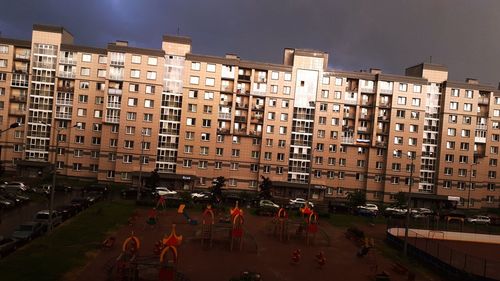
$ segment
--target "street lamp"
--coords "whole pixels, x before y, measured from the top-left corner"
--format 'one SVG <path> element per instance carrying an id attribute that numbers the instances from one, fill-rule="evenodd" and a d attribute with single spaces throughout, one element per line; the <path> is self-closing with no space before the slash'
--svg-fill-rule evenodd
<path id="1" fill-rule="evenodd" d="M 49 213 L 49 225 L 47 229 L 48 233 L 49 232 L 51 231 L 53 227 L 52 223 L 54 204 L 55 190 L 57 175 L 57 158 L 59 147 L 59 138 L 57 134 L 67 128 L 63 127 L 57 128 L 54 126 L 55 137 L 56 139 L 56 144 L 54 154 L 53 170 L 52 185 L 50 189 Z M 71 127 L 72 128 L 79 127 L 81 123 L 78 123 Z M 47 126 L 51 126 L 51 124 L 50 124 L 39 122 Z"/>
<path id="2" fill-rule="evenodd" d="M 142 139 L 141 144 L 141 150 L 139 168 L 139 185 L 137 193 L 137 200 L 138 202 L 141 198 L 141 192 L 143 183 L 142 180 L 143 163 L 144 151 L 144 138 L 145 134 L 144 133 L 144 129 L 142 129 L 141 132 Z"/>
<path id="3" fill-rule="evenodd" d="M 21 124 L 17 122 L 13 123 L 8 127 L 8 128 L 1 131 L 0 130 L 0 135 L 5 132 L 11 129 L 13 129 L 19 127 Z M 0 158 L 1 160 L 1 156 L 2 146 L 0 143 Z M 1 162 L 0 164 L 0 169 L 1 167 Z"/>
<path id="4" fill-rule="evenodd" d="M 407 200 L 407 210 L 405 228 L 404 246 L 403 251 L 404 249 L 404 255 L 407 256 L 408 243 L 408 239 L 409 227 L 411 215 L 411 210 L 412 190 L 413 182 L 414 162 L 416 155 L 412 152 L 407 152 L 408 158 L 411 159 L 410 174 L 409 190 Z M 399 154 L 399 151 L 395 150 L 393 154 Z"/>

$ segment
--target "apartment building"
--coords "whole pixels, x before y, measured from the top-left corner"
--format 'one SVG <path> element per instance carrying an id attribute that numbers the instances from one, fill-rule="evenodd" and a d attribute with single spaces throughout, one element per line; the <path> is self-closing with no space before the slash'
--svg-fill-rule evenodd
<path id="1" fill-rule="evenodd" d="M 377 69 L 358 72 L 329 69 L 328 53 L 306 49 L 284 49 L 283 64 L 248 61 L 231 54 L 219 57 L 191 53 L 191 38 L 164 35 L 160 49 L 135 48 L 122 41 L 108 44 L 104 49 L 74 45 L 71 33 L 60 27 L 34 25 L 31 41 L 0 38 L 0 128 L 5 129 L 15 122 L 23 124 L 0 135 L 2 166 L 8 171 L 31 177 L 39 177 L 51 173 L 54 164 L 61 175 L 137 185 L 140 174 L 144 179 L 157 168 L 165 184 L 181 189 L 209 188 L 214 177 L 225 176 L 228 190 L 256 191 L 263 176 L 271 178 L 276 196 L 306 197 L 308 193 L 316 200 L 343 200 L 355 189 L 366 190 L 368 201 L 391 202 L 397 193 L 412 191 L 417 206 L 457 199 L 462 207 L 477 208 L 498 207 L 500 200 L 500 179 L 497 166 L 500 128 L 500 90 L 471 79 L 463 83 L 448 81 L 448 71 L 445 66 L 423 63 L 406 69 L 405 75 L 386 74 Z"/>

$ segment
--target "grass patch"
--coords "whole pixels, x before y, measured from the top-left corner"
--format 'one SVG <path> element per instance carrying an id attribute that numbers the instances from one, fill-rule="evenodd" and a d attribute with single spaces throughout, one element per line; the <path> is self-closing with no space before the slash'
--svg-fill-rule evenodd
<path id="1" fill-rule="evenodd" d="M 365 225 L 372 224 L 386 224 L 386 219 L 382 216 L 378 216 L 374 218 L 365 217 L 361 216 L 357 216 L 345 214 L 331 214 L 329 220 L 330 222 L 333 226 L 338 227 L 348 227 L 365 224 Z"/>
<path id="2" fill-rule="evenodd" d="M 51 235 L 45 236 L 37 239 L 8 257 L 0 263 L 0 273 L 2 281 L 15 280 L 60 280 L 66 272 L 85 264 L 88 253 L 96 249 L 105 238 L 106 234 L 111 231 L 126 223 L 134 208 L 133 202 L 120 201 L 108 202 L 101 202 L 91 207 L 63 225 L 55 229 Z"/>

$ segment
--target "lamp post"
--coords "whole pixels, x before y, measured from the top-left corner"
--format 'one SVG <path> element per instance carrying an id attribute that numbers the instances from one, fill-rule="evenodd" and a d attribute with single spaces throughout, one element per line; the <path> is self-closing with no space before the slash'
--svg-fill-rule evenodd
<path id="1" fill-rule="evenodd" d="M 0 131 L 0 135 L 5 132 L 11 129 L 13 129 L 19 127 L 21 124 L 17 122 L 16 122 L 14 123 L 13 123 L 6 129 Z M 1 161 L 1 156 L 2 146 L 0 143 L 0 159 Z M 3 168 L 1 164 L 0 165 L 0 169 Z"/>
<path id="2" fill-rule="evenodd" d="M 139 168 L 139 184 L 137 192 L 137 200 L 138 202 L 141 198 L 142 184 L 143 186 L 142 177 L 143 166 L 144 148 L 144 130 L 145 129 L 141 130 L 142 141 L 141 142 L 141 150 Z"/>
<path id="3" fill-rule="evenodd" d="M 62 127 L 57 129 L 54 125 L 55 139 L 56 137 L 56 144 L 54 154 L 53 170 L 52 185 L 50 189 L 49 213 L 49 225 L 47 229 L 48 233 L 52 230 L 53 226 L 52 222 L 54 205 L 55 189 L 57 177 L 57 157 L 59 148 L 59 144 L 60 140 L 59 141 L 58 133 L 62 131 L 67 128 Z M 73 126 L 70 128 L 79 127 L 79 123 L 78 123 Z M 52 126 L 50 124 L 42 123 L 48 126 Z"/>
<path id="4" fill-rule="evenodd" d="M 411 159 L 410 174 L 409 190 L 407 200 L 407 210 L 405 228 L 404 245 L 403 252 L 404 250 L 404 255 L 407 256 L 408 243 L 408 239 L 409 227 L 411 215 L 411 207 L 412 193 L 413 179 L 414 165 L 414 161 L 416 157 L 413 152 L 408 152 L 407 154 L 409 159 Z M 395 154 L 400 152 L 394 151 Z"/>

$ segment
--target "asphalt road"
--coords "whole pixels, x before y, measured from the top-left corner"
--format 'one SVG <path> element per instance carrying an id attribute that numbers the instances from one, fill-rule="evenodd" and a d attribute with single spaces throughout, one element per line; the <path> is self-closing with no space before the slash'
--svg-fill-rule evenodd
<path id="1" fill-rule="evenodd" d="M 33 200 L 23 205 L 12 208 L 12 209 L 0 211 L 1 212 L 0 217 L 0 236 L 8 237 L 12 234 L 19 224 L 23 223 L 23 222 L 32 220 L 35 213 L 41 210 L 48 209 L 49 207 L 49 201 L 47 196 L 47 200 Z M 61 192 L 56 192 L 54 200 L 54 206 L 56 207 L 62 205 L 67 204 L 74 198 L 79 196 L 81 192 L 75 191 L 69 193 Z M 29 193 L 26 195 L 31 196 Z"/>

